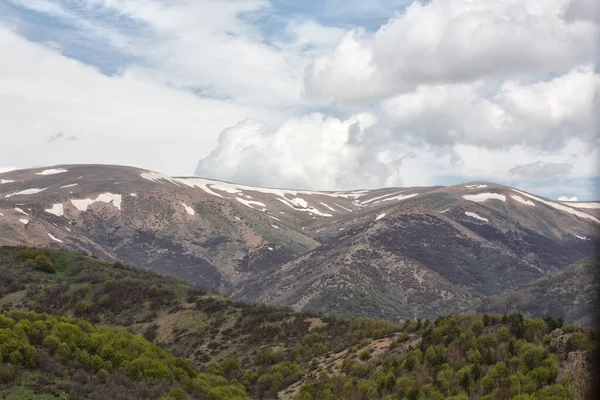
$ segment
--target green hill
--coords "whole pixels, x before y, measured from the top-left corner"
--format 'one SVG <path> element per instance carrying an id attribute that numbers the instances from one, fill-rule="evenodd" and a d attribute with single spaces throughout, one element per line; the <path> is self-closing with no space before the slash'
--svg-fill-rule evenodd
<path id="1" fill-rule="evenodd" d="M 65 251 L 2 247 L 0 251 L 0 352 L 0 396 L 12 399 L 81 398 L 123 398 L 220 399 L 263 398 L 310 399 L 581 399 L 590 386 L 592 362 L 596 354 L 597 334 L 551 318 L 526 320 L 521 314 L 438 317 L 435 321 L 424 320 L 395 322 L 362 318 L 343 319 L 268 306 L 239 303 L 201 290 L 173 278 L 131 268 L 119 262 L 112 264 Z"/>

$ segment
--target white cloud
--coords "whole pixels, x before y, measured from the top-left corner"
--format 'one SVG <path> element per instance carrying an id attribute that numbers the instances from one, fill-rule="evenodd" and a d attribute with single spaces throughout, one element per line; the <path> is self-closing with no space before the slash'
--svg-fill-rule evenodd
<path id="1" fill-rule="evenodd" d="M 41 164 L 103 162 L 137 165 L 175 174 L 191 174 L 198 157 L 208 153 L 215 144 L 219 132 L 231 124 L 248 117 L 276 121 L 282 118 L 278 112 L 216 99 L 202 99 L 188 92 L 178 90 L 133 76 L 127 73 L 110 77 L 103 75 L 93 68 L 67 58 L 49 48 L 28 41 L 0 26 L 0 47 L 4 56 L 0 73 L 0 125 L 2 129 L 2 159 L 5 163 L 23 167 L 32 163 Z M 46 147 L 47 138 L 57 132 L 78 137 L 78 141 L 64 141 L 51 143 L 52 149 Z M 29 148 L 30 159 L 22 153 L 22 148 Z"/>
<path id="2" fill-rule="evenodd" d="M 386 186 L 413 186 L 438 184 L 447 177 L 461 177 L 465 180 L 480 179 L 501 182 L 514 180 L 516 173 L 521 184 L 526 186 L 533 181 L 561 176 L 580 179 L 585 179 L 597 176 L 600 148 L 596 147 L 590 151 L 587 143 L 577 139 L 570 139 L 563 148 L 550 152 L 543 152 L 516 144 L 501 148 L 483 147 L 471 144 L 453 144 L 442 148 L 421 143 L 413 143 L 393 134 L 396 130 L 390 128 L 370 114 L 356 115 L 346 120 L 325 117 L 321 114 L 313 114 L 289 120 L 277 129 L 269 130 L 256 121 L 246 121 L 221 133 L 218 146 L 208 157 L 200 161 L 195 174 L 260 186 L 329 189 L 372 188 Z M 354 125 L 361 120 L 366 122 Z"/>
<path id="3" fill-rule="evenodd" d="M 195 169 L 201 175 L 256 185 L 325 189 L 440 184 L 446 179 L 515 181 L 526 186 L 539 180 L 547 192 L 555 179 L 563 179 L 559 193 L 577 193 L 579 197 L 598 192 L 582 186 L 571 192 L 566 186 L 598 176 L 600 95 L 597 6 L 588 0 L 478 0 L 434 0 L 426 4 L 414 2 L 403 12 L 392 16 L 389 1 L 364 5 L 370 14 L 389 13 L 390 20 L 373 34 L 360 27 L 349 30 L 323 25 L 307 17 L 278 18 L 279 30 L 268 33 L 260 27 L 262 19 L 273 16 L 273 4 L 267 0 L 183 0 L 175 2 L 152 0 L 90 0 L 78 2 L 54 0 L 10 1 L 72 26 L 66 42 L 54 37 L 44 39 L 57 44 L 33 43 L 23 37 L 37 28 L 33 22 L 0 15 L 0 46 L 3 60 L 0 70 L 0 155 L 4 164 L 22 167 L 63 163 L 97 162 L 133 165 L 175 175 L 188 175 Z M 72 52 L 70 40 L 92 44 L 85 50 L 94 54 L 99 43 L 128 61 L 111 77 L 64 55 Z"/>
<path id="4" fill-rule="evenodd" d="M 333 52 L 315 60 L 305 75 L 306 93 L 312 97 L 341 102 L 349 102 L 367 99 L 378 99 L 400 92 L 410 91 L 420 84 L 468 82 L 481 78 L 519 78 L 566 72 L 576 65 L 584 65 L 597 61 L 599 28 L 592 21 L 582 20 L 572 23 L 563 19 L 563 11 L 570 0 L 527 0 L 516 2 L 509 0 L 434 0 L 426 4 L 414 2 L 401 14 L 372 34 L 366 33 L 360 29 L 348 33 Z"/>
<path id="5" fill-rule="evenodd" d="M 286 40 L 269 41 L 250 17 L 243 19 L 241 15 L 260 15 L 268 13 L 272 5 L 266 0 L 246 0 L 212 1 L 185 0 L 174 2 L 139 0 L 113 1 L 109 0 L 87 0 L 90 7 L 122 17 L 128 18 L 144 26 L 145 34 L 120 37 L 121 32 L 112 34 L 116 30 L 103 22 L 100 29 L 121 39 L 112 38 L 111 43 L 127 54 L 140 58 L 144 61 L 127 66 L 127 74 L 143 79 L 180 88 L 196 88 L 204 94 L 218 98 L 233 99 L 236 103 L 278 107 L 302 105 L 302 75 L 311 58 L 334 46 L 343 32 L 339 29 L 326 27 L 309 20 L 293 21 L 285 25 Z M 98 28 L 98 21 L 90 21 L 85 26 L 93 34 Z"/>
<path id="6" fill-rule="evenodd" d="M 381 185 L 391 173 L 383 160 L 363 158 L 365 147 L 355 145 L 361 142 L 366 131 L 376 123 L 376 118 L 370 114 L 358 114 L 346 120 L 328 117 L 320 113 L 312 114 L 290 119 L 274 130 L 267 129 L 263 124 L 248 119 L 222 132 L 219 138 L 219 145 L 208 157 L 200 161 L 196 170 L 196 175 L 215 177 L 226 180 L 270 187 L 316 188 L 327 189 L 342 187 L 357 187 L 363 185 Z"/>
<path id="7" fill-rule="evenodd" d="M 423 85 L 411 92 L 399 95 L 382 103 L 382 108 L 398 128 L 400 134 L 440 146 L 458 143 L 494 147 L 508 146 L 518 144 L 547 149 L 559 148 L 571 138 L 579 138 L 593 144 L 598 136 L 600 85 L 600 76 L 590 67 L 577 67 L 551 80 L 529 83 L 520 83 L 516 81 L 506 81 L 490 94 L 485 93 L 490 90 L 482 81 L 471 83 L 439 85 Z"/>

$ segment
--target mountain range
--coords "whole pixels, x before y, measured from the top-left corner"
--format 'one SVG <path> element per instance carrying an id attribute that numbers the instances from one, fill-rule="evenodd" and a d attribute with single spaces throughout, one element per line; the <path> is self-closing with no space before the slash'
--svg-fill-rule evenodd
<path id="1" fill-rule="evenodd" d="M 358 315 L 395 320 L 479 311 L 502 312 L 518 299 L 521 313 L 536 315 L 545 299 L 564 291 L 564 307 L 544 309 L 545 313 L 585 325 L 593 325 L 594 299 L 598 292 L 597 280 L 583 286 L 577 277 L 595 277 L 599 259 L 594 256 L 600 243 L 600 202 L 558 202 L 514 188 L 489 182 L 472 182 L 451 186 L 392 188 L 330 192 L 252 187 L 196 177 L 172 177 L 139 168 L 105 165 L 60 165 L 43 168 L 16 170 L 0 174 L 0 245 L 54 247 L 91 255 L 107 261 L 122 260 L 131 265 L 170 275 L 238 300 L 288 306 L 298 311 L 306 310 L 350 316 Z M 524 299 L 523 293 L 539 293 L 536 301 Z"/>

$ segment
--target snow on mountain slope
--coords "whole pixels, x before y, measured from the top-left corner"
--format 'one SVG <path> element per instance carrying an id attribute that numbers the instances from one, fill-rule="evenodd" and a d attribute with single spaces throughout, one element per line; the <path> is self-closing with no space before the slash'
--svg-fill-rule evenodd
<path id="1" fill-rule="evenodd" d="M 589 254 L 599 244 L 597 203 L 557 202 L 490 182 L 476 182 L 448 187 L 391 188 L 329 192 L 254 187 L 195 177 L 171 177 L 143 169 L 105 165 L 65 165 L 0 173 L 0 245 L 52 246 L 87 252 L 108 260 L 121 259 L 134 265 L 142 265 L 242 299 L 290 305 L 298 309 L 312 309 L 395 318 L 461 311 L 485 296 L 499 293 L 565 266 Z"/>

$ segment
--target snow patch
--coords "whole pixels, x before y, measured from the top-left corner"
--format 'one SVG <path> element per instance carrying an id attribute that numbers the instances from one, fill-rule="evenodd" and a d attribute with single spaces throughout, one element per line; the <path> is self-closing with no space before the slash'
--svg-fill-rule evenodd
<path id="1" fill-rule="evenodd" d="M 231 185 L 215 183 L 216 184 L 211 184 L 211 188 L 217 190 L 231 194 L 238 194 L 242 193 L 242 190 L 235 187 L 235 186 Z M 244 194 L 242 194 L 246 197 L 250 197 Z"/>
<path id="2" fill-rule="evenodd" d="M 385 201 L 398 200 L 402 200 L 406 199 L 411 198 L 418 195 L 418 193 L 414 193 L 414 194 L 403 195 L 401 194 L 397 196 L 387 198 L 373 202 L 373 204 L 377 204 Z"/>
<path id="3" fill-rule="evenodd" d="M 489 222 L 489 220 L 488 219 L 477 214 L 473 212 L 467 211 L 466 210 L 465 215 L 466 215 L 471 217 L 482 221 Z"/>
<path id="4" fill-rule="evenodd" d="M 534 204 L 531 200 L 526 200 L 521 197 L 517 195 L 511 195 L 512 198 L 517 201 L 523 204 L 531 206 L 535 206 L 535 202 Z"/>
<path id="5" fill-rule="evenodd" d="M 272 227 L 278 229 L 279 229 L 279 227 L 275 225 L 271 224 Z"/>
<path id="6" fill-rule="evenodd" d="M 487 186 L 486 184 L 473 184 L 471 185 L 465 185 L 466 188 L 471 189 L 476 189 L 488 187 Z"/>
<path id="7" fill-rule="evenodd" d="M 573 236 L 575 236 L 580 239 L 583 240 L 588 240 L 590 239 L 584 236 L 581 236 L 576 234 Z"/>
<path id="8" fill-rule="evenodd" d="M 306 208 L 308 207 L 308 202 L 301 198 L 294 198 L 291 200 L 289 200 L 291 203 L 299 207 Z"/>
<path id="9" fill-rule="evenodd" d="M 280 221 L 280 219 L 274 216 L 270 215 L 268 215 L 269 217 L 275 220 Z"/>
<path id="10" fill-rule="evenodd" d="M 350 198 L 357 199 L 369 193 L 369 190 L 356 190 L 358 191 L 340 192 L 327 193 L 321 192 L 317 192 L 314 194 L 320 194 L 334 197 L 343 198 Z"/>
<path id="11" fill-rule="evenodd" d="M 61 188 L 66 188 L 73 187 L 78 185 L 78 183 L 72 183 L 74 184 L 70 184 L 59 187 Z"/>
<path id="12" fill-rule="evenodd" d="M 237 194 L 243 191 L 250 191 L 268 194 L 272 194 L 280 197 L 304 195 L 313 195 L 326 196 L 336 198 L 357 198 L 366 194 L 369 190 L 364 190 L 348 192 L 320 192 L 303 190 L 280 189 L 255 187 L 242 185 L 201 178 L 170 178 L 160 174 L 155 175 L 162 175 L 163 179 L 169 179 L 186 185 L 192 187 L 198 187 L 210 194 L 220 197 L 225 197 L 213 191 L 216 190 L 232 194 Z"/>
<path id="13" fill-rule="evenodd" d="M 298 198 L 293 198 L 295 199 L 290 200 L 285 197 L 281 198 L 277 198 L 275 199 L 296 211 L 304 212 L 308 212 L 309 214 L 313 214 L 325 217 L 332 217 L 332 214 L 324 213 L 313 207 L 308 205 L 308 203 L 302 199 Z"/>
<path id="14" fill-rule="evenodd" d="M 57 203 L 59 204 L 53 204 L 52 208 L 43 210 L 45 211 L 45 212 L 53 214 L 60 217 L 64 215 L 63 204 L 61 203 Z"/>
<path id="15" fill-rule="evenodd" d="M 13 193 L 5 196 L 5 198 L 8 198 L 17 195 L 27 195 L 36 194 L 41 192 L 45 190 L 47 188 L 40 188 L 42 189 L 36 188 L 32 188 L 21 191 Z"/>
<path id="16" fill-rule="evenodd" d="M 52 234 L 48 233 L 47 233 L 50 238 L 55 241 L 61 243 L 63 243 L 63 241 L 53 236 Z"/>
<path id="17" fill-rule="evenodd" d="M 191 207 L 187 206 L 185 203 L 182 202 L 179 204 L 183 205 L 186 211 L 189 215 L 195 215 L 195 210 Z"/>
<path id="18" fill-rule="evenodd" d="M 36 175 L 51 175 L 63 173 L 68 172 L 68 170 L 64 169 L 49 169 L 36 173 Z"/>
<path id="19" fill-rule="evenodd" d="M 336 210 L 328 205 L 328 204 L 321 202 L 319 203 L 330 210 L 330 211 L 335 212 L 336 212 Z"/>
<path id="20" fill-rule="evenodd" d="M 450 210 L 451 209 L 447 208 L 441 211 L 437 211 L 440 213 L 444 213 Z"/>
<path id="21" fill-rule="evenodd" d="M 94 199 L 71 199 L 71 203 L 80 211 L 85 212 L 90 205 L 96 202 L 108 203 L 112 203 L 117 209 L 121 210 L 121 195 L 117 194 L 108 193 L 104 193 L 99 195 Z"/>
<path id="22" fill-rule="evenodd" d="M 25 215 L 29 215 L 29 214 L 20 208 L 16 207 L 15 206 L 15 211 L 16 211 Z"/>
<path id="23" fill-rule="evenodd" d="M 364 205 L 390 196 L 398 195 L 402 193 L 402 191 L 400 191 L 398 192 L 388 193 L 384 195 L 372 198 L 368 200 L 366 200 L 360 203 Z"/>
<path id="24" fill-rule="evenodd" d="M 137 197 L 138 196 L 137 193 L 130 193 L 130 197 Z"/>
<path id="25" fill-rule="evenodd" d="M 19 219 L 19 221 L 25 225 L 27 225 L 29 222 L 29 220 L 27 219 Z"/>
<path id="26" fill-rule="evenodd" d="M 2 213 L 0 213 L 0 216 L 4 216 L 4 214 Z"/>
<path id="27" fill-rule="evenodd" d="M 15 182 L 14 180 L 8 180 L 0 179 L 0 184 L 3 184 Z"/>
<path id="28" fill-rule="evenodd" d="M 267 210 L 266 205 L 263 203 L 257 201 L 253 201 L 240 198 L 241 197 L 236 197 L 236 200 L 241 203 L 248 207 L 253 209 L 257 209 L 263 212 Z M 259 207 L 261 208 L 256 208 L 255 206 Z"/>
<path id="29" fill-rule="evenodd" d="M 69 232 L 71 232 L 71 229 L 67 227 L 64 228 Z"/>
<path id="30" fill-rule="evenodd" d="M 600 224 L 600 220 L 593 216 L 566 206 L 565 205 L 547 201 L 533 195 L 520 191 L 516 189 L 512 189 L 512 190 L 525 196 L 559 210 L 572 214 L 581 218 L 589 219 L 595 222 Z"/>
<path id="31" fill-rule="evenodd" d="M 382 213 L 380 214 L 376 217 L 375 221 L 377 221 L 385 217 L 386 213 Z"/>
<path id="32" fill-rule="evenodd" d="M 332 203 L 336 206 L 338 206 L 338 207 L 343 209 L 349 212 L 351 212 L 353 211 L 349 209 L 336 203 Z"/>
<path id="33" fill-rule="evenodd" d="M 156 183 L 164 183 L 159 181 L 164 180 L 165 180 L 174 184 L 177 186 L 180 186 L 176 179 L 173 178 L 159 173 L 149 171 L 140 174 L 142 178 Z"/>
<path id="34" fill-rule="evenodd" d="M 600 209 L 600 203 L 596 203 L 588 202 L 587 203 L 583 202 L 579 202 L 575 203 L 571 202 L 562 202 L 572 207 L 578 208 L 593 209 Z"/>
<path id="35" fill-rule="evenodd" d="M 506 200 L 506 196 L 496 193 L 491 193 L 485 192 L 487 193 L 480 193 L 472 195 L 463 195 L 462 197 L 467 200 L 475 202 L 482 202 L 487 200 L 492 199 L 500 200 L 504 202 Z"/>
<path id="36" fill-rule="evenodd" d="M 181 178 L 181 179 L 176 180 L 185 185 L 192 188 L 197 187 L 203 190 L 207 193 L 216 196 L 216 197 L 225 198 L 225 197 L 211 190 L 208 185 L 211 182 L 200 178 L 184 178 L 186 179 Z"/>

